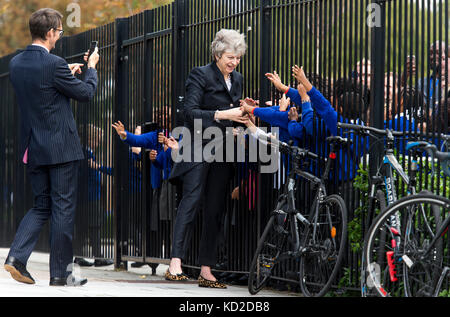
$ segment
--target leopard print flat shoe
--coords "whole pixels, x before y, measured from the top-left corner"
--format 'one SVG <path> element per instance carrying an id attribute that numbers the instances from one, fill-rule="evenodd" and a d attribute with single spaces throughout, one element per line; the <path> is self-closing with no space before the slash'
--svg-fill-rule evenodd
<path id="1" fill-rule="evenodd" d="M 183 273 L 177 274 L 171 274 L 169 270 L 168 268 L 165 274 L 165 279 L 169 281 L 185 281 L 189 279 L 188 276 Z"/>
<path id="2" fill-rule="evenodd" d="M 216 288 L 226 289 L 227 287 L 225 284 L 221 283 L 218 281 L 217 280 L 215 281 L 208 280 L 204 278 L 200 275 L 198 279 L 198 283 L 199 287 Z"/>

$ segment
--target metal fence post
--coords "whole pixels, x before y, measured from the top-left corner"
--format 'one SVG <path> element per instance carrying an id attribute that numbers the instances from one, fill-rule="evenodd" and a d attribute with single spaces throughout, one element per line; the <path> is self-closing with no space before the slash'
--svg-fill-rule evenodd
<path id="1" fill-rule="evenodd" d="M 172 86 L 173 90 L 172 97 L 172 114 L 176 114 L 171 119 L 172 126 L 179 126 L 183 124 L 183 119 L 182 111 L 184 102 L 185 88 L 184 86 L 187 72 L 186 64 L 188 53 L 188 41 L 186 37 L 185 27 L 187 23 L 188 19 L 189 2 L 185 0 L 176 0 L 174 3 L 172 29 L 173 30 L 172 37 L 173 44 L 172 47 L 173 51 L 172 58 Z"/>
<path id="2" fill-rule="evenodd" d="M 271 15 L 272 9 L 268 7 L 271 1 L 269 0 L 261 0 L 260 7 L 260 34 L 259 38 L 260 54 L 260 84 L 259 82 L 260 90 L 259 94 L 260 98 L 260 104 L 264 105 L 266 101 L 270 101 L 270 82 L 265 78 L 265 74 L 271 71 L 271 61 L 270 48 L 272 39 L 271 38 L 271 21 L 272 17 Z M 258 178 L 257 195 L 258 199 L 257 200 L 257 236 L 261 237 L 263 226 L 266 224 L 262 224 L 262 212 L 261 199 L 263 192 L 262 188 L 263 184 L 261 181 L 262 175 Z"/>
<path id="3" fill-rule="evenodd" d="M 378 5 L 381 24 L 372 28 L 372 33 L 371 50 L 373 70 L 371 99 L 370 108 L 370 120 L 372 126 L 380 129 L 384 129 L 384 80 L 385 58 L 384 54 L 386 45 L 385 8 L 385 0 L 372 0 L 374 4 Z M 382 158 L 383 148 L 384 146 L 381 142 L 373 146 L 373 150 L 369 153 L 370 169 L 370 176 L 375 175 L 378 167 Z M 372 138 L 370 142 L 374 142 Z"/>
<path id="4" fill-rule="evenodd" d="M 123 246 L 122 227 L 122 212 L 124 207 L 123 200 L 123 193 L 129 189 L 124 187 L 127 179 L 126 175 L 127 171 L 125 166 L 123 166 L 123 162 L 127 162 L 126 156 L 128 152 L 126 146 L 118 138 L 114 138 L 113 142 L 114 152 L 114 168 L 115 172 L 113 184 L 113 204 L 115 219 L 114 223 L 115 227 L 115 257 L 114 262 L 115 268 L 119 268 L 121 264 L 122 250 Z M 115 21 L 116 32 L 115 49 L 115 104 L 114 115 L 116 119 L 126 117 L 126 112 L 128 100 L 128 86 L 126 70 L 126 63 L 128 58 L 123 53 L 122 43 L 128 37 L 128 18 L 120 18 Z"/>

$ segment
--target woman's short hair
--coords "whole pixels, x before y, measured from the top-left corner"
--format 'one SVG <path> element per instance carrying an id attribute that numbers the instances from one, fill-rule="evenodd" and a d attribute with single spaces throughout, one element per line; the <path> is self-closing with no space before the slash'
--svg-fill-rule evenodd
<path id="1" fill-rule="evenodd" d="M 57 11 L 53 9 L 49 8 L 44 8 L 36 11 L 32 14 L 29 20 L 29 27 L 32 39 L 32 40 L 39 39 L 46 40 L 46 35 L 49 30 L 53 29 L 57 29 L 60 25 L 62 21 L 63 15 Z"/>
<path id="2" fill-rule="evenodd" d="M 222 29 L 217 32 L 215 38 L 211 44 L 211 54 L 214 61 L 216 56 L 220 58 L 226 51 L 232 52 L 234 54 L 241 56 L 245 54 L 247 47 L 245 40 L 245 35 L 238 32 L 239 31 L 228 29 Z"/>

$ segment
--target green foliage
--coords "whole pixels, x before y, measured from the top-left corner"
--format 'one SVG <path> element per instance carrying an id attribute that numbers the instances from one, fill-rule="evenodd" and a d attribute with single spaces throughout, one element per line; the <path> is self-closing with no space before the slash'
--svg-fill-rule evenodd
<path id="1" fill-rule="evenodd" d="M 448 290 L 443 290 L 443 291 L 439 293 L 439 297 L 450 297 L 450 289 L 446 289 Z"/>
<path id="2" fill-rule="evenodd" d="M 363 244 L 362 227 L 362 216 L 364 212 L 367 212 L 368 204 L 369 180 L 369 173 L 368 168 L 364 168 L 362 164 L 359 167 L 359 168 L 353 184 L 354 188 L 360 191 L 360 203 L 359 207 L 355 209 L 353 218 L 348 224 L 348 236 L 349 244 L 351 249 L 353 253 L 358 253 L 362 251 Z"/>

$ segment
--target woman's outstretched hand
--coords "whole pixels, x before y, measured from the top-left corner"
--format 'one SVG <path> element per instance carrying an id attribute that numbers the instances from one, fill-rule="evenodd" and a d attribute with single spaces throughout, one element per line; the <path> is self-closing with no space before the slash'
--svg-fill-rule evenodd
<path id="1" fill-rule="evenodd" d="M 125 127 L 121 121 L 119 121 L 117 122 L 112 124 L 112 126 L 116 131 L 119 136 L 123 139 L 125 139 L 127 135 L 126 130 L 125 132 Z"/>
<path id="2" fill-rule="evenodd" d="M 217 118 L 215 119 L 224 120 L 231 120 L 236 122 L 243 123 L 245 124 L 246 120 L 245 116 L 244 118 L 245 113 L 239 108 L 233 108 L 228 110 L 218 111 Z"/>

